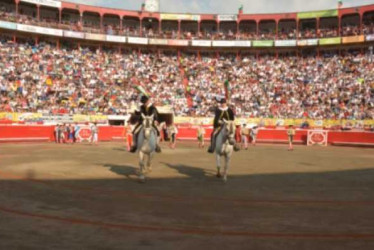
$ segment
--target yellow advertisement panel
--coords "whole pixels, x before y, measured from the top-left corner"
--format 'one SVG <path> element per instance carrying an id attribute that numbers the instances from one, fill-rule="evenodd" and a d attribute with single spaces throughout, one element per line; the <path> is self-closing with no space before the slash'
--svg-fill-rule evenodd
<path id="1" fill-rule="evenodd" d="M 179 14 L 163 13 L 161 15 L 160 13 L 161 20 L 182 20 L 199 21 L 200 19 L 200 15 L 183 14 Z"/>
<path id="2" fill-rule="evenodd" d="M 364 42 L 365 40 L 365 39 L 364 35 L 360 35 L 362 36 L 354 36 L 344 37 L 342 38 L 342 42 L 343 44 L 350 43 L 355 43 Z"/>
<path id="3" fill-rule="evenodd" d="M 105 121 L 109 118 L 105 115 L 74 115 L 73 117 L 73 121 L 76 122 L 96 122 Z"/>

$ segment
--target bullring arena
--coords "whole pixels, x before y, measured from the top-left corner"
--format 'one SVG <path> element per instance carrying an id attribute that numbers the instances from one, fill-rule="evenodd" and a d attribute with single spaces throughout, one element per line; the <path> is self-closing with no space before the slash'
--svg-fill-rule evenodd
<path id="1" fill-rule="evenodd" d="M 140 184 L 137 177 L 137 156 L 127 153 L 123 143 L 105 143 L 95 146 L 85 144 L 71 145 L 41 144 L 16 144 L 0 146 L 1 154 L 0 233 L 2 240 L 0 244 L 1 249 L 146 249 L 213 249 L 291 249 L 372 249 L 374 234 L 373 216 L 374 198 L 373 166 L 374 150 L 366 148 L 332 147 L 327 148 L 298 146 L 290 153 L 284 145 L 261 145 L 236 153 L 230 169 L 228 182 L 225 184 L 215 176 L 216 170 L 213 157 L 190 143 L 180 143 L 175 150 L 165 148 L 163 153 L 156 155 L 152 170 L 145 184 Z"/>
<path id="2" fill-rule="evenodd" d="M 374 249 L 374 6 L 339 2 L 330 9 L 314 11 L 310 10 L 270 14 L 246 13 L 251 6 L 241 6 L 236 14 L 205 14 L 169 13 L 159 8 L 159 0 L 147 0 L 135 10 L 102 7 L 54 0 L 0 0 L 0 249 L 238 249 L 311 250 Z M 217 175 L 215 154 L 207 154 L 214 116 L 218 133 L 214 152 L 230 155 L 238 144 L 242 150 L 233 153 L 228 171 L 228 177 Z M 157 133 L 154 124 L 164 139 L 177 138 L 175 146 L 167 140 L 161 142 L 162 152 L 155 155 L 143 181 L 139 165 L 141 155 L 157 151 Z M 142 153 L 131 154 L 132 132 L 143 118 L 138 150 Z M 197 138 L 206 143 L 204 147 L 198 147 Z"/>

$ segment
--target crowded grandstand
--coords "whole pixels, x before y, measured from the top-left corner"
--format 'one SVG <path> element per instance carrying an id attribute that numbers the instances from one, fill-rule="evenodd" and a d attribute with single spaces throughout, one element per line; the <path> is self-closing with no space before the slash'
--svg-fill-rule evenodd
<path id="1" fill-rule="evenodd" d="M 7 112 L 34 112 L 54 114 L 85 114 L 124 115 L 130 113 L 138 104 L 139 86 L 149 92 L 157 106 L 170 106 L 176 116 L 192 116 L 205 117 L 210 116 L 217 101 L 226 95 L 229 87 L 231 103 L 238 117 L 336 119 L 362 120 L 374 118 L 374 80 L 372 42 L 374 31 L 374 6 L 309 13 L 291 13 L 261 16 L 243 14 L 241 9 L 237 15 L 177 15 L 147 12 L 143 5 L 142 12 L 113 10 L 53 1 L 36 5 L 30 1 L 1 0 L 0 4 L 1 36 L 0 66 L 1 74 L 0 88 L 1 94 L 0 110 Z"/>

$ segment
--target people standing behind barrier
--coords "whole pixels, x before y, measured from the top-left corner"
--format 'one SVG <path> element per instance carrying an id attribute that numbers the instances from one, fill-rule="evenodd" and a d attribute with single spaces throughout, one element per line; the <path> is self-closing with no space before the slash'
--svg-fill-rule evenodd
<path id="1" fill-rule="evenodd" d="M 70 144 L 70 140 L 71 128 L 69 124 L 67 124 L 65 128 L 66 143 L 69 144 Z"/>
<path id="2" fill-rule="evenodd" d="M 248 142 L 249 132 L 246 124 L 243 124 L 241 128 L 241 147 L 245 149 L 246 150 L 248 150 Z"/>
<path id="3" fill-rule="evenodd" d="M 166 122 L 161 122 L 158 127 L 158 129 L 160 133 L 160 142 L 164 142 L 167 138 L 167 137 L 166 133 L 164 129 L 166 126 Z"/>
<path id="4" fill-rule="evenodd" d="M 257 137 L 258 133 L 258 127 L 257 125 L 255 126 L 251 129 L 250 133 L 252 140 L 252 145 L 255 146 L 256 146 Z"/>
<path id="5" fill-rule="evenodd" d="M 91 140 L 91 144 L 96 145 L 98 145 L 98 129 L 97 124 L 96 122 L 92 124 L 91 129 L 92 136 Z"/>
<path id="6" fill-rule="evenodd" d="M 166 122 L 165 121 L 162 127 L 162 132 L 164 137 L 164 141 L 168 141 L 170 140 L 170 136 L 169 132 L 167 128 Z"/>
<path id="7" fill-rule="evenodd" d="M 293 125 L 289 125 L 289 127 L 287 131 L 289 146 L 288 150 L 291 151 L 293 150 L 293 145 L 294 137 L 296 133 L 294 128 Z"/>
<path id="8" fill-rule="evenodd" d="M 70 124 L 69 127 L 69 142 L 70 144 L 74 144 L 75 143 L 74 138 L 75 133 L 73 124 Z"/>
<path id="9" fill-rule="evenodd" d="M 56 124 L 54 128 L 54 131 L 55 143 L 59 143 L 59 131 L 58 133 L 59 129 L 59 124 Z"/>
<path id="10" fill-rule="evenodd" d="M 78 123 L 75 123 L 74 130 L 74 143 L 78 142 L 77 141 L 77 139 L 79 136 L 80 127 Z"/>
<path id="11" fill-rule="evenodd" d="M 65 124 L 62 124 L 60 127 L 60 143 L 63 143 L 63 145 L 66 141 L 66 133 L 65 135 L 66 129 Z"/>
<path id="12" fill-rule="evenodd" d="M 177 133 L 178 135 L 178 130 L 174 123 L 172 123 L 168 128 L 168 133 L 170 136 L 170 142 L 169 147 L 173 149 L 175 149 L 176 143 Z"/>
<path id="13" fill-rule="evenodd" d="M 58 143 L 63 143 L 63 129 L 62 124 L 58 124 L 57 128 L 57 132 L 58 136 L 57 134 L 58 139 Z"/>
<path id="14" fill-rule="evenodd" d="M 129 119 L 127 122 L 127 125 L 125 127 L 126 139 L 127 151 L 130 151 L 132 146 L 133 140 L 133 136 L 132 132 L 134 128 L 134 127 L 131 123 Z"/>
<path id="15" fill-rule="evenodd" d="M 206 131 L 204 127 L 203 128 L 203 123 L 201 123 L 197 129 L 197 133 L 198 147 L 200 148 L 204 148 L 205 145 L 204 144 L 205 137 Z"/>
<path id="16" fill-rule="evenodd" d="M 236 125 L 235 134 L 235 140 L 237 144 L 240 144 L 241 143 L 241 139 L 242 127 L 241 125 Z"/>

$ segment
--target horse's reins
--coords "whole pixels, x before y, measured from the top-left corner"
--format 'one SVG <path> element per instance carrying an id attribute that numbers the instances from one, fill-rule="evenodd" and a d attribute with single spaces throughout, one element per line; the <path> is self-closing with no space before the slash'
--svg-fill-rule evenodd
<path id="1" fill-rule="evenodd" d="M 225 128 L 227 131 L 228 132 L 226 136 L 224 144 L 225 143 L 226 143 L 230 144 L 229 140 L 230 138 L 230 134 L 231 134 L 235 133 L 232 131 L 234 131 L 231 123 L 230 125 L 230 130 L 229 128 L 228 130 L 226 126 L 228 125 L 223 125 L 225 126 L 224 130 Z"/>

